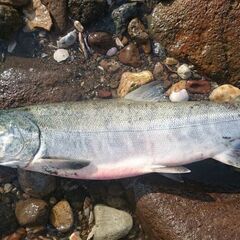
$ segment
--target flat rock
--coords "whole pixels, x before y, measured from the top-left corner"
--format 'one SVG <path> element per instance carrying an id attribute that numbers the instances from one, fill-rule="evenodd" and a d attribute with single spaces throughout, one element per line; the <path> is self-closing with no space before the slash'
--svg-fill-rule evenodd
<path id="1" fill-rule="evenodd" d="M 220 1 L 211 0 L 207 2 L 203 0 L 189 1 L 191 0 L 176 0 L 169 3 L 163 2 L 158 4 L 153 11 L 149 26 L 154 39 L 161 43 L 168 51 L 171 54 L 181 58 L 187 59 L 217 81 L 224 82 L 228 81 L 232 84 L 240 85 L 240 72 L 239 64 L 240 54 L 240 35 L 238 30 L 240 23 L 240 14 L 239 1 L 235 1 L 218 0 Z"/>
<path id="2" fill-rule="evenodd" d="M 40 224 L 44 224 L 47 222 L 48 218 L 48 206 L 46 202 L 40 199 L 37 199 L 32 198 L 25 200 L 21 200 L 17 202 L 15 211 L 16 217 L 20 225 L 25 226 L 32 226 Z"/>
<path id="3" fill-rule="evenodd" d="M 212 240 L 239 239 L 240 231 L 240 197 L 238 193 L 240 189 L 239 181 L 240 177 L 239 172 L 234 172 L 232 168 L 218 163 L 209 161 L 194 164 L 189 168 L 193 171 L 184 178 L 185 182 L 181 183 L 174 182 L 158 175 L 151 175 L 140 178 L 135 182 L 133 189 L 133 193 L 135 197 L 137 215 L 140 219 L 143 227 L 150 238 L 148 239 L 157 240 L 161 239 L 168 240 Z"/>
<path id="4" fill-rule="evenodd" d="M 102 205 L 96 205 L 94 208 L 95 223 L 95 227 L 94 240 L 116 240 L 124 237 L 128 234 L 131 229 L 133 225 L 133 220 L 130 214 L 126 212 Z"/>
<path id="5" fill-rule="evenodd" d="M 48 195 L 54 191 L 56 187 L 56 178 L 53 176 L 43 174 L 35 172 L 26 171 L 21 169 L 18 169 L 18 180 L 21 187 L 24 192 L 33 197 L 43 197 Z"/>

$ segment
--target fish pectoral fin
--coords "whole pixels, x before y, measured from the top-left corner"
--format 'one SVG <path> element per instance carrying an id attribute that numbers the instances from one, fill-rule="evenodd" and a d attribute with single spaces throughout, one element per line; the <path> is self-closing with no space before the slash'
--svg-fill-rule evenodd
<path id="1" fill-rule="evenodd" d="M 227 151 L 224 152 L 213 157 L 216 160 L 228 165 L 238 168 L 240 168 L 240 145 L 238 149 L 234 149 Z"/>
<path id="2" fill-rule="evenodd" d="M 172 174 L 177 174 L 190 173 L 191 171 L 191 170 L 185 167 L 181 166 L 173 167 L 169 167 L 154 165 L 149 168 L 149 172 L 161 173 Z"/>
<path id="3" fill-rule="evenodd" d="M 41 171 L 39 170 L 41 169 L 46 172 L 52 172 L 62 170 L 77 170 L 85 167 L 89 165 L 90 163 L 90 161 L 86 160 L 72 159 L 52 158 L 41 158 L 37 159 L 28 165 L 27 169 L 33 169 L 37 171 Z"/>
<path id="4" fill-rule="evenodd" d="M 129 93 L 125 96 L 125 99 L 129 100 L 138 101 L 152 102 L 167 101 L 168 99 L 164 94 L 166 90 L 166 88 L 164 88 L 162 82 L 160 81 L 154 81 L 140 87 L 133 91 Z"/>

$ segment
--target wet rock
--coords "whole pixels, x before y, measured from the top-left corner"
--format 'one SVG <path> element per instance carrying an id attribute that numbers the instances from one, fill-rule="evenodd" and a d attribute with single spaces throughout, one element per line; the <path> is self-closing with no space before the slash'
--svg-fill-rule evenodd
<path id="1" fill-rule="evenodd" d="M 226 80 L 233 84 L 239 84 L 240 72 L 239 66 L 240 52 L 240 36 L 236 30 L 240 23 L 240 11 L 238 1 L 227 1 L 223 0 L 217 1 L 210 0 L 206 6 L 206 1 L 202 0 L 193 1 L 185 0 L 174 0 L 171 4 L 159 3 L 154 10 L 152 14 L 152 20 L 149 25 L 151 29 L 154 39 L 162 43 L 165 48 L 171 53 L 179 58 L 187 59 L 217 81 L 226 82 Z"/>
<path id="2" fill-rule="evenodd" d="M 56 178 L 53 176 L 43 174 L 35 172 L 31 172 L 20 169 L 18 171 L 18 180 L 21 187 L 24 192 L 33 197 L 43 197 L 48 195 L 55 190 L 56 186 Z"/>
<path id="3" fill-rule="evenodd" d="M 173 92 L 178 92 L 184 89 L 186 89 L 187 82 L 186 80 L 182 80 L 172 85 L 171 88 L 167 91 L 167 95 L 169 95 Z"/>
<path id="4" fill-rule="evenodd" d="M 118 71 L 119 70 L 121 66 L 120 66 L 119 62 L 118 62 L 113 59 L 109 60 L 101 60 L 100 65 L 103 69 L 110 73 L 114 73 Z"/>
<path id="5" fill-rule="evenodd" d="M 29 3 L 31 1 L 29 0 L 0 0 L 0 4 L 4 4 L 11 5 L 15 7 L 18 7 L 23 6 Z"/>
<path id="6" fill-rule="evenodd" d="M 209 81 L 205 80 L 188 80 L 186 84 L 186 88 L 188 92 L 192 93 L 201 94 L 206 94 L 210 93 L 211 89 L 211 85 Z"/>
<path id="7" fill-rule="evenodd" d="M 177 92 L 173 91 L 172 91 L 169 96 L 170 101 L 173 102 L 179 102 L 188 101 L 189 99 L 189 95 L 186 89 L 183 89 Z"/>
<path id="8" fill-rule="evenodd" d="M 46 202 L 42 200 L 38 199 L 30 198 L 31 199 L 24 200 L 20 200 L 20 201 L 16 203 L 15 213 L 18 221 L 21 226 L 31 226 L 44 224 L 47 222 L 48 218 L 48 206 Z"/>
<path id="9" fill-rule="evenodd" d="M 89 46 L 93 48 L 96 51 L 103 54 L 107 54 L 106 53 L 112 46 L 113 48 L 115 44 L 111 34 L 106 32 L 93 32 L 88 35 L 88 40 Z"/>
<path id="10" fill-rule="evenodd" d="M 83 25 L 92 23 L 93 22 L 100 17 L 105 14 L 108 8 L 107 1 L 105 0 L 90 0 L 92 1 L 86 0 L 69 0 L 68 3 L 68 7 L 70 14 L 72 18 L 80 21 Z"/>
<path id="11" fill-rule="evenodd" d="M 76 42 L 77 38 L 77 32 L 78 31 L 74 30 L 70 32 L 63 37 L 60 38 L 57 42 L 58 49 L 59 48 L 67 48 L 74 44 Z"/>
<path id="12" fill-rule="evenodd" d="M 102 205 L 96 205 L 94 208 L 95 221 L 95 225 L 94 240 L 104 240 L 108 239 L 115 240 L 125 237 L 129 232 L 131 229 L 133 225 L 133 221 L 131 215 L 126 212 Z"/>
<path id="13" fill-rule="evenodd" d="M 110 57 L 114 56 L 117 52 L 118 51 L 116 47 L 113 47 L 109 49 L 106 54 L 109 58 Z"/>
<path id="14" fill-rule="evenodd" d="M 121 34 L 126 30 L 128 22 L 131 18 L 136 17 L 138 12 L 137 4 L 136 2 L 134 3 L 129 3 L 123 4 L 119 7 L 113 10 L 111 15 L 115 25 L 116 31 L 117 34 Z"/>
<path id="15" fill-rule="evenodd" d="M 121 77 L 120 83 L 118 88 L 117 93 L 119 97 L 123 97 L 127 95 L 130 91 L 136 88 L 153 80 L 153 74 L 149 71 L 143 71 L 138 73 L 128 72 L 124 72 Z"/>
<path id="16" fill-rule="evenodd" d="M 120 51 L 118 56 L 121 63 L 128 65 L 135 67 L 139 67 L 141 65 L 141 61 L 139 51 L 136 45 L 132 43 L 131 43 L 125 47 Z"/>
<path id="17" fill-rule="evenodd" d="M 102 90 L 104 89 L 98 91 L 98 97 L 104 99 L 111 99 L 112 97 L 112 92 L 107 90 Z"/>
<path id="18" fill-rule="evenodd" d="M 69 57 L 69 55 L 68 50 L 64 49 L 59 49 L 55 51 L 53 57 L 54 57 L 54 61 L 55 60 L 59 63 L 64 61 L 68 59 Z"/>
<path id="19" fill-rule="evenodd" d="M 1 28 L 0 34 L 0 38 L 5 39 L 6 39 L 10 38 L 13 33 L 19 29 L 22 25 L 22 19 L 19 13 L 16 9 L 11 6 L 4 5 L 0 5 L 0 30 Z"/>
<path id="20" fill-rule="evenodd" d="M 50 31 L 52 24 L 52 20 L 48 10 L 47 10 L 46 6 L 42 4 L 40 0 L 32 0 L 32 3 L 23 10 L 24 13 L 27 19 L 26 22 L 26 26 L 27 26 L 29 30 L 33 30 L 36 28 L 42 28 L 48 31 Z"/>
<path id="21" fill-rule="evenodd" d="M 128 26 L 128 33 L 132 39 L 136 40 L 136 41 L 141 43 L 146 42 L 149 38 L 149 36 L 144 26 L 138 18 L 135 18 L 131 20 Z"/>
<path id="22" fill-rule="evenodd" d="M 10 205 L 5 203 L 1 201 L 0 202 L 0 223 L 1 221 L 0 228 L 0 238 L 2 234 L 7 234 L 13 231 L 17 228 L 17 221 L 15 216 L 14 209 Z"/>
<path id="23" fill-rule="evenodd" d="M 164 72 L 164 67 L 162 63 L 158 62 L 157 62 L 154 67 L 153 73 L 154 79 L 159 80 L 160 80 Z"/>
<path id="24" fill-rule="evenodd" d="M 179 63 L 177 59 L 176 61 L 176 59 L 171 57 L 167 57 L 165 61 L 166 64 L 172 66 L 173 65 L 177 65 Z"/>
<path id="25" fill-rule="evenodd" d="M 69 240 L 82 240 L 81 236 L 80 238 L 80 233 L 78 232 L 74 232 L 70 235 Z"/>
<path id="26" fill-rule="evenodd" d="M 240 89 L 231 85 L 227 84 L 223 84 L 225 85 L 220 86 L 213 90 L 209 97 L 210 100 L 212 101 L 221 103 L 226 102 L 231 102 L 235 100 L 236 98 L 240 96 Z"/>
<path id="27" fill-rule="evenodd" d="M 159 60 L 162 61 L 166 59 L 166 51 L 164 47 L 159 43 L 158 42 L 154 42 L 153 45 L 153 54 L 158 57 L 159 57 Z"/>
<path id="28" fill-rule="evenodd" d="M 67 0 L 57 0 L 59 1 L 51 0 L 42 0 L 42 2 L 47 8 L 51 15 L 53 22 L 54 27 L 56 31 L 62 32 L 66 29 L 68 21 L 67 14 Z"/>
<path id="29" fill-rule="evenodd" d="M 137 215 L 141 221 L 142 226 L 149 238 L 155 240 L 162 239 L 175 240 L 198 239 L 216 239 L 220 240 L 231 239 L 238 239 L 240 232 L 240 220 L 239 195 L 233 192 L 239 191 L 239 186 L 225 188 L 218 183 L 222 179 L 229 184 L 238 180 L 232 177 L 232 172 L 224 166 L 224 173 L 222 173 L 219 167 L 216 172 L 217 164 L 210 170 L 201 171 L 202 168 L 198 165 L 197 172 L 201 172 L 198 179 L 200 181 L 208 176 L 214 187 L 198 184 L 194 184 L 186 181 L 182 184 L 165 179 L 158 175 L 145 177 L 138 181 L 133 189 L 136 203 L 136 211 Z M 216 170 L 215 181 L 213 181 L 213 174 Z M 230 174 L 228 179 L 226 171 Z M 237 174 L 233 175 L 238 178 Z"/>
<path id="30" fill-rule="evenodd" d="M 59 231 L 64 233 L 69 231 L 73 225 L 74 221 L 73 214 L 71 207 L 67 201 L 63 200 L 59 202 L 52 208 L 51 213 L 50 220 L 52 225 Z"/>
<path id="31" fill-rule="evenodd" d="M 179 66 L 177 70 L 177 74 L 183 79 L 188 79 L 190 78 L 192 74 L 191 70 L 187 64 L 183 64 Z"/>
<path id="32" fill-rule="evenodd" d="M 17 231 L 10 235 L 2 239 L 5 240 L 21 240 L 25 238 L 27 234 L 26 230 L 24 228 L 21 228 L 17 229 Z"/>
<path id="33" fill-rule="evenodd" d="M 147 40 L 147 41 L 143 43 L 140 45 L 142 49 L 145 54 L 150 54 L 152 49 L 151 47 L 151 43 L 150 40 Z"/>

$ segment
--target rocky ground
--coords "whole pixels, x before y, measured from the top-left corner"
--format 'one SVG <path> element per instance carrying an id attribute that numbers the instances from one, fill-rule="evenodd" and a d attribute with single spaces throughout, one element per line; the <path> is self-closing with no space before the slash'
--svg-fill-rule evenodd
<path id="1" fill-rule="evenodd" d="M 209 100 L 220 102 L 234 101 L 240 94 L 239 79 L 238 35 L 230 33 L 239 20 L 236 16 L 239 10 L 237 1 L 231 1 L 230 5 L 224 1 L 211 1 L 206 7 L 204 1 L 199 0 L 189 5 L 189 1 L 164 1 L 70 1 L 33 0 L 33 7 L 25 7 L 29 1 L 16 1 L 0 0 L 1 54 L 0 75 L 0 108 L 9 108 L 37 104 L 67 101 L 77 101 L 97 98 L 101 99 L 123 97 L 132 90 L 143 84 L 157 80 L 163 89 L 165 101 Z M 152 175 L 136 178 L 113 181 L 81 181 L 59 178 L 0 167 L 0 235 L 4 240 L 35 239 L 69 239 L 73 240 L 88 239 L 156 239 L 173 240 L 198 239 L 237 239 L 240 234 L 239 204 L 240 176 L 234 169 L 209 160 L 189 167 L 194 172 L 184 178 L 184 183 L 176 183 L 158 175 Z M 196 4 L 204 8 L 210 20 L 214 11 L 219 11 L 218 17 L 209 23 L 194 18 L 200 14 L 190 9 L 197 9 Z M 231 29 L 227 20 L 223 22 L 223 16 L 235 19 Z M 30 18 L 32 12 L 40 18 Z M 180 9 L 183 13 L 179 15 L 176 9 Z M 168 22 L 169 11 L 172 18 Z"/>

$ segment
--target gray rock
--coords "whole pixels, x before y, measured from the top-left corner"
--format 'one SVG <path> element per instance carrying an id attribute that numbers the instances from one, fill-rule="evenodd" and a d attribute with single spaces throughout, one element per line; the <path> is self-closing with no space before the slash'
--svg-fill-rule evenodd
<path id="1" fill-rule="evenodd" d="M 0 5 L 0 30 L 1 28 L 0 34 L 0 38 L 4 39 L 8 39 L 15 31 L 19 29 L 22 24 L 22 19 L 19 13 L 16 9 L 11 6 L 4 5 Z"/>
<path id="2" fill-rule="evenodd" d="M 128 234 L 131 229 L 133 225 L 133 220 L 130 214 L 126 212 L 102 205 L 97 205 L 94 207 L 95 223 L 95 227 L 94 240 L 116 240 L 124 237 Z"/>
<path id="3" fill-rule="evenodd" d="M 21 187 L 24 192 L 33 197 L 43 197 L 49 194 L 55 190 L 56 186 L 56 178 L 53 176 L 46 175 L 41 173 L 31 172 L 19 169 L 18 172 L 18 180 Z"/>

